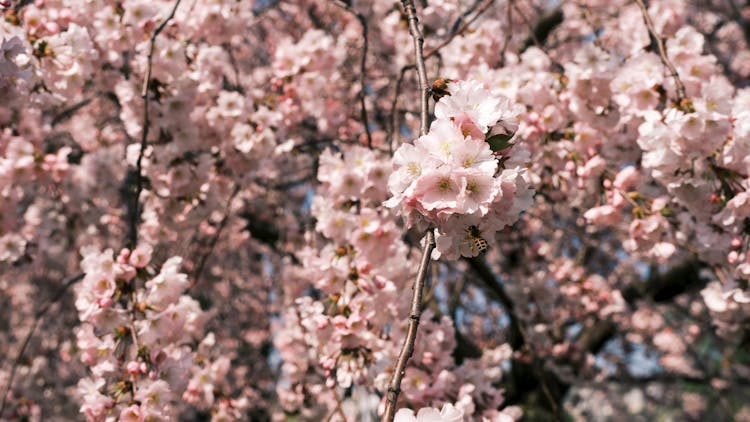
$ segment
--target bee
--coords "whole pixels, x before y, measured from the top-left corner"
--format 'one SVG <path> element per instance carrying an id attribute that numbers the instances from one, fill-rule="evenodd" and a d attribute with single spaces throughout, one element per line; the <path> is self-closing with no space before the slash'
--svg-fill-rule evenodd
<path id="1" fill-rule="evenodd" d="M 475 256 L 484 253 L 488 248 L 488 242 L 483 238 L 481 236 L 479 229 L 474 225 L 470 225 L 466 230 L 466 236 L 465 240 L 468 244 L 468 248 L 472 255 Z"/>

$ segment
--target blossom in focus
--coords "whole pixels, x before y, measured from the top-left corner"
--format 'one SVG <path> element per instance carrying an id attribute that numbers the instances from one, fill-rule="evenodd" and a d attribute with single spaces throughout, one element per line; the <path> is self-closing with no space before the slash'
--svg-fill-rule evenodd
<path id="1" fill-rule="evenodd" d="M 426 223 L 438 229 L 437 253 L 452 259 L 459 256 L 475 256 L 487 249 L 487 241 L 477 233 L 467 237 L 466 232 L 479 233 L 475 226 L 481 221 L 488 239 L 505 226 L 514 222 L 520 212 L 528 206 L 525 198 L 529 192 L 524 168 L 526 157 L 523 148 L 514 148 L 507 142 L 517 130 L 519 110 L 507 98 L 492 94 L 478 81 L 458 81 L 447 84 L 450 95 L 443 96 L 436 105 L 435 114 L 438 118 L 431 125 L 428 133 L 415 140 L 413 144 L 404 143 L 394 154 L 394 170 L 389 179 L 388 186 L 393 196 L 385 202 L 386 206 L 401 209 L 409 225 Z M 508 186 L 506 175 L 509 171 L 522 176 L 512 180 L 512 186 Z"/>

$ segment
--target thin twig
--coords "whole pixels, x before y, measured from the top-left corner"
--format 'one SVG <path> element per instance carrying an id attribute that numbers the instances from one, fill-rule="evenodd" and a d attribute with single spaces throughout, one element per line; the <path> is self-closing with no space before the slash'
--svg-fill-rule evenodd
<path id="1" fill-rule="evenodd" d="M 399 120 L 397 110 L 399 93 L 407 71 L 414 67 L 410 65 L 402 67 L 397 81 L 395 87 L 393 98 L 391 102 L 390 121 L 391 119 L 391 130 L 389 134 L 388 145 L 390 155 L 393 156 L 393 146 L 395 141 L 398 141 L 400 128 Z"/>
<path id="2" fill-rule="evenodd" d="M 523 21 L 527 27 L 529 31 L 529 38 L 537 48 L 544 50 L 542 43 L 537 36 L 534 26 L 531 23 L 517 4 L 513 0 L 509 0 L 512 6 L 516 11 Z"/>
<path id="3" fill-rule="evenodd" d="M 366 105 L 366 61 L 368 49 L 368 27 L 365 16 L 363 14 L 352 9 L 350 5 L 341 0 L 333 0 L 334 4 L 350 13 L 356 17 L 361 27 L 363 41 L 361 58 L 360 59 L 360 91 L 358 96 L 360 101 L 360 117 L 366 133 L 368 148 L 372 149 L 372 137 L 369 125 L 369 120 Z"/>
<path id="4" fill-rule="evenodd" d="M 227 224 L 229 218 L 231 205 L 234 199 L 241 189 L 239 184 L 234 187 L 226 204 L 224 213 L 216 229 L 216 231 L 210 240 L 208 245 L 208 249 L 201 257 L 198 264 L 195 268 L 192 275 L 192 281 L 188 289 L 189 290 L 195 287 L 199 282 L 208 259 L 211 255 L 223 231 Z"/>
<path id="5" fill-rule="evenodd" d="M 90 97 L 82 100 L 72 105 L 61 111 L 53 117 L 50 123 L 53 127 L 66 120 L 72 117 L 75 113 L 89 104 L 93 101 L 94 97 Z"/>
<path id="6" fill-rule="evenodd" d="M 469 27 L 473 23 L 494 3 L 494 0 L 486 0 L 481 5 L 477 11 L 471 18 L 467 20 L 455 31 L 451 33 L 449 37 L 445 39 L 436 46 L 425 52 L 424 57 L 425 59 L 429 58 L 438 53 L 441 49 L 447 45 L 457 36 L 464 33 Z"/>
<path id="7" fill-rule="evenodd" d="M 336 404 L 336 408 L 332 412 L 327 419 L 328 422 L 332 421 L 335 415 L 339 415 L 342 419 L 343 422 L 347 422 L 347 419 L 342 407 L 342 403 L 338 393 L 335 387 L 332 388 L 332 393 L 334 397 Z"/>
<path id="8" fill-rule="evenodd" d="M 687 99 L 685 88 L 675 67 L 669 59 L 667 55 L 666 48 L 664 44 L 664 38 L 657 34 L 655 27 L 643 0 L 634 0 L 641 10 L 643 18 L 649 32 L 654 39 L 662 62 L 668 69 L 672 78 L 674 79 L 677 97 L 677 103 L 678 107 L 683 107 L 683 100 Z"/>
<path id="9" fill-rule="evenodd" d="M 395 415 L 397 402 L 400 391 L 401 382 L 405 374 L 406 365 L 413 353 L 419 323 L 422 311 L 422 292 L 425 282 L 427 272 L 431 258 L 432 251 L 435 247 L 434 231 L 430 228 L 426 233 L 422 257 L 413 289 L 413 295 L 410 312 L 407 333 L 389 385 L 386 397 L 386 407 L 381 422 L 392 422 Z M 410 0 L 402 0 L 406 3 Z"/>
<path id="10" fill-rule="evenodd" d="M 591 13 L 590 9 L 582 5 L 581 6 L 581 16 L 585 23 L 592 28 L 593 41 L 594 45 L 603 51 L 609 53 L 608 49 L 604 45 L 599 35 L 599 31 L 591 20 Z"/>
<path id="11" fill-rule="evenodd" d="M 81 273 L 64 280 L 55 295 L 41 308 L 36 312 L 33 322 L 22 344 L 15 357 L 5 389 L 3 390 L 2 399 L 0 403 L 0 419 L 6 406 L 6 402 L 14 380 L 15 373 L 34 333 L 41 320 L 54 303 L 60 300 L 68 288 L 84 278 L 85 274 Z"/>
<path id="12" fill-rule="evenodd" d="M 503 43 L 500 54 L 499 53 L 501 66 L 505 66 L 505 57 L 507 49 L 512 39 L 513 34 L 512 30 L 513 26 L 512 17 L 512 4 L 513 0 L 507 0 L 506 7 L 506 23 L 505 34 Z"/>
<path id="13" fill-rule="evenodd" d="M 136 164 L 136 188 L 133 196 L 132 213 L 130 216 L 128 242 L 133 249 L 137 246 L 138 230 L 138 224 L 140 217 L 140 204 L 139 202 L 143 187 L 142 160 L 146 149 L 148 145 L 148 135 L 150 122 L 149 115 L 149 93 L 151 86 L 151 79 L 153 59 L 156 38 L 165 28 L 169 22 L 173 17 L 182 0 L 176 0 L 170 13 L 155 30 L 150 39 L 149 52 L 147 58 L 147 69 L 142 88 L 141 94 L 144 104 L 143 108 L 142 127 L 142 133 L 139 152 Z"/>

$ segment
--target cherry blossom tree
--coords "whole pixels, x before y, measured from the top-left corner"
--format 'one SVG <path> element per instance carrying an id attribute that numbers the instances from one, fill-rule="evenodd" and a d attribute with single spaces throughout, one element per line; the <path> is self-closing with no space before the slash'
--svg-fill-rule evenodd
<path id="1" fill-rule="evenodd" d="M 697 420 L 750 420 L 750 53 L 750 3 L 739 0 L 452 0 L 373 2 L 338 0 L 0 0 L 0 357 L 0 420 L 430 421 Z"/>

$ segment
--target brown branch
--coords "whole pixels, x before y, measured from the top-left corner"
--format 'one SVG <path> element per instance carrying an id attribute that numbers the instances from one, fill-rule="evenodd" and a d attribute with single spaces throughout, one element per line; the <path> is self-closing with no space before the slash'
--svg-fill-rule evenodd
<path id="1" fill-rule="evenodd" d="M 432 228 L 427 230 L 425 238 L 422 257 L 413 289 L 413 295 L 409 317 L 407 333 L 389 385 L 386 397 L 386 404 L 385 411 L 381 420 L 383 422 L 392 422 L 395 415 L 397 402 L 400 391 L 401 382 L 405 373 L 406 366 L 413 353 L 419 323 L 422 311 L 422 292 L 425 282 L 427 272 L 431 258 L 432 251 L 435 247 L 435 240 Z M 410 3 L 413 9 L 413 3 L 409 0 L 401 0 L 405 3 Z"/>
<path id="2" fill-rule="evenodd" d="M 208 250 L 201 256 L 198 264 L 195 268 L 192 275 L 192 280 L 188 290 L 194 288 L 199 282 L 208 259 L 212 254 L 219 239 L 228 221 L 232 202 L 236 196 L 241 191 L 239 184 L 234 187 L 226 204 L 224 213 L 221 220 L 219 222 L 215 232 L 208 244 Z"/>
<path id="3" fill-rule="evenodd" d="M 428 126 L 428 98 L 430 89 L 428 85 L 425 64 L 425 57 L 423 52 L 424 38 L 418 24 L 418 19 L 415 6 L 413 0 L 400 0 L 405 11 L 408 21 L 410 33 L 414 41 L 416 67 L 418 72 L 420 96 L 420 135 L 427 135 Z"/>
<path id="4" fill-rule="evenodd" d="M 42 307 L 35 313 L 33 322 L 17 353 L 12 366 L 8 380 L 2 395 L 2 400 L 0 403 L 0 419 L 6 406 L 7 399 L 12 386 L 16 371 L 33 335 L 41 320 L 51 307 L 54 304 L 60 300 L 69 287 L 83 279 L 85 275 L 83 272 L 64 280 L 55 295 Z"/>
<path id="5" fill-rule="evenodd" d="M 682 82 L 676 69 L 667 56 L 666 48 L 664 44 L 664 38 L 657 33 L 652 20 L 649 14 L 646 6 L 643 0 L 634 0 L 641 10 L 644 21 L 650 34 L 653 38 L 656 44 L 660 58 L 663 63 L 668 69 L 672 78 L 674 79 L 677 97 L 677 104 L 681 109 L 683 106 L 683 102 L 686 98 L 686 93 L 684 85 Z"/>
<path id="6" fill-rule="evenodd" d="M 536 24 L 532 26 L 527 18 L 513 0 L 509 0 L 520 16 L 529 30 L 529 35 L 523 43 L 519 52 L 523 52 L 534 44 L 537 48 L 543 49 L 544 44 L 551 33 L 555 29 L 563 22 L 564 15 L 560 6 L 540 17 Z"/>
<path id="7" fill-rule="evenodd" d="M 358 96 L 360 103 L 360 117 L 366 133 L 368 148 L 372 148 L 372 137 L 369 125 L 369 120 L 366 105 L 366 61 L 368 49 L 368 27 L 365 16 L 363 14 L 352 9 L 350 5 L 341 0 L 333 0 L 334 4 L 350 13 L 356 17 L 361 27 L 363 40 L 362 51 L 360 62 L 360 91 Z"/>
<path id="8" fill-rule="evenodd" d="M 144 101 L 142 123 L 142 133 L 139 154 L 136 162 L 135 187 L 135 192 L 133 193 L 130 219 L 129 224 L 128 242 L 131 248 L 137 247 L 138 229 L 138 225 L 140 217 L 140 205 L 139 201 L 143 188 L 142 160 L 146 149 L 148 145 L 148 135 L 150 122 L 149 115 L 149 91 L 151 87 L 151 79 L 153 59 L 156 38 L 165 28 L 169 21 L 173 18 L 181 0 L 176 0 L 170 13 L 160 24 L 151 36 L 150 41 L 149 52 L 147 58 L 147 69 L 142 88 L 141 96 Z"/>
<path id="9" fill-rule="evenodd" d="M 390 121 L 391 119 L 391 130 L 389 135 L 388 144 L 390 155 L 393 156 L 393 148 L 394 140 L 398 140 L 399 130 L 400 128 L 397 110 L 398 100 L 400 89 L 405 77 L 406 72 L 410 69 L 415 67 L 413 65 L 403 66 L 396 83 L 393 98 L 391 102 Z"/>
<path id="10" fill-rule="evenodd" d="M 70 118 L 77 112 L 89 104 L 93 101 L 94 97 L 89 97 L 91 98 L 86 98 L 72 105 L 61 111 L 52 118 L 50 125 L 53 127 Z"/>
<path id="11" fill-rule="evenodd" d="M 441 49 L 447 45 L 457 36 L 465 32 L 469 27 L 473 23 L 494 3 L 494 0 L 486 0 L 479 8 L 475 14 L 471 18 L 467 20 L 455 31 L 451 33 L 449 37 L 445 39 L 436 46 L 425 52 L 424 57 L 425 59 L 429 58 L 438 53 Z"/>
<path id="12" fill-rule="evenodd" d="M 475 273 L 479 276 L 479 280 L 484 288 L 488 290 L 501 304 L 504 307 L 509 319 L 509 329 L 508 342 L 514 350 L 518 350 L 526 343 L 522 332 L 520 319 L 517 315 L 513 301 L 505 290 L 504 286 L 497 281 L 495 275 L 482 257 L 479 256 L 471 258 L 464 258 Z"/>
<path id="13" fill-rule="evenodd" d="M 389 385 L 386 397 L 386 406 L 381 422 L 392 422 L 394 418 L 401 384 L 408 361 L 413 353 L 417 332 L 422 310 L 422 298 L 423 290 L 432 252 L 435 247 L 435 238 L 433 229 L 429 227 L 425 236 L 422 256 L 413 288 L 413 293 L 407 333 Z M 424 38 L 418 26 L 418 20 L 413 0 L 401 0 L 402 5 L 408 19 L 410 33 L 414 41 L 415 59 L 418 72 L 421 96 L 420 134 L 424 136 L 427 132 L 428 120 L 428 101 L 429 89 L 427 82 L 423 51 Z"/>
<path id="14" fill-rule="evenodd" d="M 506 25 L 504 39 L 502 47 L 499 55 L 501 68 L 505 66 L 505 55 L 508 47 L 512 39 L 513 34 L 512 29 L 513 25 L 512 18 L 512 0 L 508 0 L 506 4 Z"/>
<path id="15" fill-rule="evenodd" d="M 638 300 L 646 300 L 661 303 L 669 302 L 681 294 L 702 289 L 707 284 L 708 280 L 700 275 L 701 270 L 707 266 L 696 259 L 689 259 L 685 261 L 675 265 L 665 272 L 660 274 L 654 267 L 645 283 L 640 281 L 635 282 L 623 288 L 622 291 L 623 298 L 632 306 L 636 306 Z"/>
<path id="16" fill-rule="evenodd" d="M 332 412 L 327 419 L 327 422 L 332 421 L 335 415 L 339 415 L 341 417 L 342 421 L 347 422 L 347 419 L 342 407 L 342 403 L 337 391 L 336 392 L 335 385 L 332 389 L 332 393 L 334 397 L 336 403 L 336 407 Z"/>
<path id="17" fill-rule="evenodd" d="M 509 320 L 509 332 L 507 341 L 513 350 L 527 352 L 530 358 L 530 362 L 520 359 L 514 359 L 511 376 L 514 379 L 524 378 L 523 382 L 531 384 L 532 388 L 541 387 L 542 392 L 553 413 L 555 420 L 564 421 L 564 414 L 558 402 L 564 394 L 561 383 L 554 373 L 546 370 L 542 365 L 542 360 L 535 351 L 535 347 L 527 341 L 528 335 L 520 318 L 517 313 L 515 305 L 512 299 L 486 262 L 482 257 L 463 258 L 478 276 L 481 283 L 500 303 L 504 307 Z M 533 382 L 528 376 L 534 377 Z M 509 400 L 515 398 L 508 396 Z"/>

